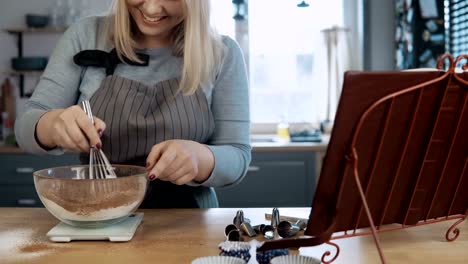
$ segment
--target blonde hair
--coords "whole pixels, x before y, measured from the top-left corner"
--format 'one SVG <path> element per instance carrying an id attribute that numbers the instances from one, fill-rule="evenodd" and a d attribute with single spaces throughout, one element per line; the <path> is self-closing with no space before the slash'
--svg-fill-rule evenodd
<path id="1" fill-rule="evenodd" d="M 182 0 L 184 8 L 184 19 L 174 30 L 172 40 L 173 54 L 183 58 L 183 65 L 179 87 L 179 91 L 187 95 L 192 94 L 199 88 L 212 82 L 218 72 L 222 61 L 223 45 L 220 35 L 210 26 L 210 0 Z M 113 11 L 109 18 L 108 35 L 111 41 L 114 45 L 120 58 L 124 56 L 133 61 L 140 61 L 135 52 L 137 45 L 135 38 L 135 31 L 138 30 L 129 12 L 125 0 L 114 0 L 113 5 Z"/>

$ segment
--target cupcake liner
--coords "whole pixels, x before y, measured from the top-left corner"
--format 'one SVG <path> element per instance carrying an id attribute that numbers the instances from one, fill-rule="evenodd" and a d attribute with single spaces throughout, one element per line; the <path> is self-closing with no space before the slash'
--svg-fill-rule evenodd
<path id="1" fill-rule="evenodd" d="M 246 264 L 246 262 L 242 259 L 234 257 L 226 256 L 209 256 L 205 257 L 201 257 L 196 259 L 192 261 L 192 264 Z"/>
<path id="2" fill-rule="evenodd" d="M 219 247 L 221 251 L 220 256 L 230 256 L 240 258 L 248 262 L 251 257 L 250 251 L 251 247 L 251 243 L 247 242 L 231 241 L 226 241 L 219 244 Z M 289 249 L 274 249 L 276 250 L 260 251 L 256 251 L 256 258 L 259 264 L 269 264 L 271 259 L 278 256 L 289 255 Z"/>
<path id="3" fill-rule="evenodd" d="M 219 244 L 219 248 L 223 251 L 229 252 L 234 251 L 249 251 L 251 246 L 249 242 L 231 241 L 226 241 Z"/>
<path id="4" fill-rule="evenodd" d="M 319 264 L 322 262 L 321 261 L 315 258 L 306 256 L 298 255 L 286 255 L 284 256 L 279 256 L 272 259 L 270 263 L 273 264 Z"/>

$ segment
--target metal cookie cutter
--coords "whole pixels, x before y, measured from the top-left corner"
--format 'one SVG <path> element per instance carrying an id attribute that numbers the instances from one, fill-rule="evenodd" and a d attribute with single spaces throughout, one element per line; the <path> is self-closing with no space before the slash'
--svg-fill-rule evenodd
<path id="1" fill-rule="evenodd" d="M 301 219 L 297 220 L 293 225 L 297 226 L 298 228 L 299 226 L 299 230 L 305 230 L 307 226 L 307 222 Z"/>
<path id="2" fill-rule="evenodd" d="M 238 229 L 240 229 L 242 223 L 246 222 L 250 223 L 250 219 L 244 217 L 244 214 L 242 210 L 238 210 L 236 214 L 236 215 L 233 220 L 233 224 L 237 226 Z"/>
<path id="3" fill-rule="evenodd" d="M 253 228 L 257 234 L 262 234 L 262 231 L 265 226 L 265 224 L 259 224 L 261 225 L 257 225 L 253 226 Z"/>
<path id="4" fill-rule="evenodd" d="M 253 237 L 257 235 L 256 231 L 254 229 L 249 222 L 243 222 L 241 225 L 241 230 L 250 237 Z"/>
<path id="5" fill-rule="evenodd" d="M 225 229 L 225 235 L 228 241 L 241 241 L 243 240 L 240 230 L 233 224 L 229 224 Z"/>
<path id="6" fill-rule="evenodd" d="M 262 230 L 261 232 L 264 238 L 269 239 L 273 239 L 275 235 L 275 228 L 273 226 L 269 225 L 265 225 Z"/>
<path id="7" fill-rule="evenodd" d="M 278 235 L 282 237 L 283 238 L 287 238 L 295 236 L 301 229 L 301 227 L 295 224 L 292 224 L 288 221 L 281 221 L 278 225 L 277 229 L 278 233 Z"/>
<path id="8" fill-rule="evenodd" d="M 244 214 L 242 210 L 238 210 L 236 214 L 236 215 L 233 220 L 233 224 L 239 229 L 240 229 L 241 225 L 245 220 L 244 218 Z"/>
<path id="9" fill-rule="evenodd" d="M 275 234 L 275 229 L 274 227 L 270 225 L 261 224 L 259 225 L 253 226 L 253 228 L 257 234 L 262 234 L 264 238 L 269 239 L 273 239 Z"/>
<path id="10" fill-rule="evenodd" d="M 277 227 L 280 222 L 280 216 L 278 208 L 273 208 L 271 222 L 271 227 L 272 225 L 275 229 Z"/>

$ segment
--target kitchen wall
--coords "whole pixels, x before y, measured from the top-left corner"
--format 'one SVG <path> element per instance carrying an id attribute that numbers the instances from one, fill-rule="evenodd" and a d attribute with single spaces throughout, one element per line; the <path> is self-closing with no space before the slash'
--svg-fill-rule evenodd
<path id="1" fill-rule="evenodd" d="M 57 1 L 53 0 L 0 0 L 0 82 L 9 75 L 4 73 L 10 70 L 10 58 L 17 56 L 17 37 L 13 36 L 2 30 L 8 28 L 18 28 L 25 27 L 25 13 L 44 14 L 48 14 L 51 7 Z M 56 43 L 60 36 L 58 33 L 49 33 L 45 34 L 25 34 L 23 42 L 24 44 L 24 56 L 48 56 L 52 51 Z M 96 13 L 102 13 L 108 11 L 111 0 L 100 0 L 96 1 L 90 0 L 89 4 L 91 12 Z M 29 77 L 25 79 L 25 87 L 27 91 L 33 88 L 37 82 L 38 76 L 34 77 Z M 13 77 L 11 79 L 17 83 L 17 78 Z M 19 109 L 22 101 L 17 102 Z M 81 0 L 73 0 L 74 4 Z"/>
<path id="2" fill-rule="evenodd" d="M 364 0 L 364 25 L 363 25 L 365 34 L 364 47 L 364 70 L 391 70 L 395 69 L 395 36 L 395 13 L 395 3 L 391 0 Z"/>
<path id="3" fill-rule="evenodd" d="M 349 26 L 354 30 L 363 30 L 365 33 L 363 40 L 358 40 L 354 43 L 363 42 L 364 46 L 361 53 L 359 48 L 356 52 L 363 54 L 359 59 L 359 65 L 364 65 L 364 69 L 369 70 L 390 70 L 394 69 L 394 5 L 393 1 L 385 0 L 344 0 L 346 13 L 350 13 L 351 11 L 359 16 L 365 14 L 364 22 L 361 26 L 359 20 L 357 20 L 355 15 L 352 21 L 345 17 Z M 17 0 L 13 1 L 9 0 L 0 0 L 0 29 L 26 26 L 24 16 L 27 13 L 38 13 L 47 14 L 56 0 Z M 49 55 L 52 51 L 61 34 L 51 33 L 49 34 L 26 34 L 24 38 L 24 56 L 34 56 Z M 17 55 L 16 38 L 3 31 L 0 31 L 0 81 L 8 76 L 4 73 L 10 69 L 10 58 Z M 111 0 L 100 0 L 98 1 L 89 1 L 92 11 L 96 13 L 107 12 Z M 37 81 L 37 77 L 26 78 L 26 90 L 33 88 Z M 364 4 L 364 12 L 362 12 L 356 7 Z M 16 77 L 11 79 L 16 81 Z"/>
<path id="4" fill-rule="evenodd" d="M 353 65 L 353 70 L 362 70 L 364 65 L 364 26 L 362 18 L 364 14 L 364 2 L 367 0 L 343 0 L 343 10 L 344 8 L 343 17 L 344 25 L 350 29 L 349 41 L 350 49 L 353 50 L 353 56 L 350 57 L 351 61 L 351 65 Z"/>

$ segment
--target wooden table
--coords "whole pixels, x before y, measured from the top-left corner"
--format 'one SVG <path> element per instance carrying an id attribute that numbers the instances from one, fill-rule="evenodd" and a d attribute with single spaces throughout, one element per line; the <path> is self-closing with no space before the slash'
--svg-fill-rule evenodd
<path id="1" fill-rule="evenodd" d="M 53 243 L 48 241 L 45 233 L 59 222 L 43 208 L 0 208 L 0 263 L 65 263 L 69 264 L 78 263 L 128 263 L 132 264 L 157 263 L 189 263 L 197 257 L 220 254 L 217 245 L 224 240 L 224 227 L 232 221 L 237 209 L 212 209 L 206 210 L 194 209 L 144 210 L 144 221 L 137 231 L 132 241 L 124 243 L 96 242 Z M 379 234 L 388 263 L 468 263 L 468 222 L 460 224 L 461 234 L 455 242 L 445 242 L 445 232 L 453 221 Z M 379 263 L 378 255 L 370 236 L 335 240 L 341 246 L 341 252 L 335 263 Z M 243 210 L 246 217 L 251 219 L 254 224 L 265 223 L 264 214 L 271 213 L 271 208 L 252 208 Z M 279 208 L 280 214 L 307 218 L 309 208 Z M 334 249 L 324 245 L 317 247 L 300 249 L 299 253 L 320 258 L 325 250 Z"/>

